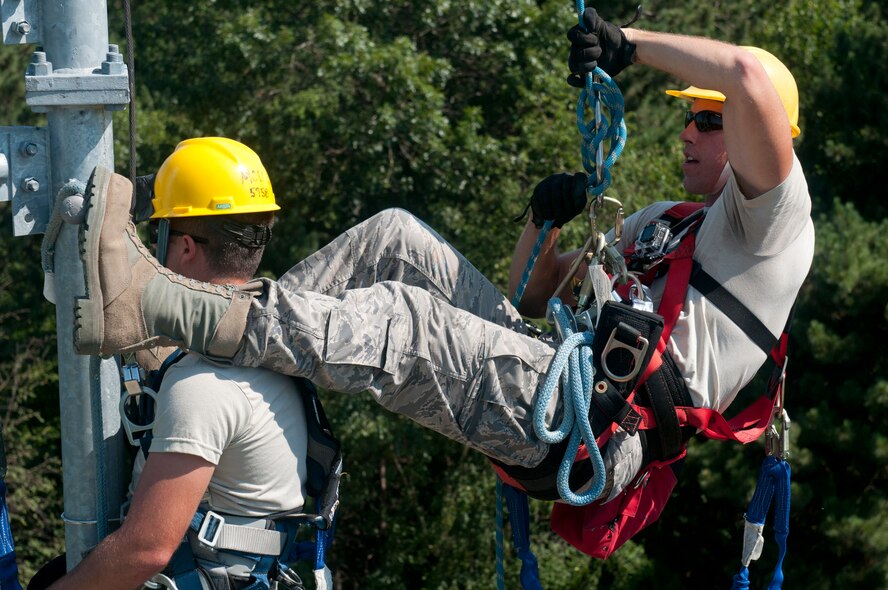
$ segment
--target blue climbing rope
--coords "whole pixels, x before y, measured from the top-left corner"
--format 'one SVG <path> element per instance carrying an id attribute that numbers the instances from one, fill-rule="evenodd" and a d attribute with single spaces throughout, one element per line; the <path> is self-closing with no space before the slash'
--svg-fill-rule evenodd
<path id="1" fill-rule="evenodd" d="M 594 335 L 591 331 L 575 332 L 573 316 L 557 297 L 549 300 L 549 311 L 555 320 L 563 340 L 551 364 L 534 408 L 534 429 L 540 439 L 550 444 L 558 444 L 569 436 L 569 442 L 558 471 L 557 484 L 559 494 L 564 501 L 575 506 L 586 505 L 598 498 L 605 486 L 605 467 L 589 419 L 594 371 L 591 347 Z M 570 489 L 569 477 L 573 462 L 581 442 L 585 442 L 594 470 L 592 487 L 579 495 Z M 546 424 L 546 409 L 560 381 L 566 386 L 562 389 L 568 393 L 563 396 L 563 420 L 555 430 L 549 430 Z"/>
<path id="2" fill-rule="evenodd" d="M 540 231 L 538 238 L 532 250 L 518 286 L 511 302 L 513 306 L 517 308 L 521 300 L 535 264 L 547 235 L 553 225 L 554 220 L 546 220 Z"/>
<path id="3" fill-rule="evenodd" d="M 536 434 L 545 442 L 559 442 L 569 435 L 570 439 L 558 473 L 558 492 L 564 500 L 575 505 L 585 505 L 595 500 L 603 489 L 605 481 L 604 464 L 588 419 L 594 368 L 591 363 L 591 347 L 592 336 L 590 332 L 575 333 L 568 313 L 557 298 L 549 301 L 549 309 L 555 318 L 565 339 L 561 344 L 540 392 L 534 413 Z M 611 184 L 611 169 L 622 153 L 626 140 L 623 97 L 617 85 L 607 73 L 598 67 L 586 76 L 585 88 L 581 91 L 577 106 L 577 126 L 581 136 L 581 158 L 587 177 L 586 194 L 599 198 Z M 512 499 L 509 513 L 515 547 L 523 563 L 521 578 L 524 590 L 541 589 L 536 566 L 536 559 L 530 549 L 529 537 L 517 537 L 515 532 L 528 530 L 528 511 L 520 509 L 520 501 Z M 504 590 L 503 505 L 504 494 L 523 498 L 523 506 L 527 506 L 526 494 L 505 485 L 497 477 L 496 510 L 496 566 L 498 590 Z M 581 494 L 574 493 L 569 486 L 569 474 L 579 446 L 582 441 L 586 443 L 595 472 L 592 488 Z M 512 300 L 513 307 L 518 307 L 546 238 L 553 225 L 553 220 L 545 220 Z M 563 377 L 567 394 L 563 396 L 564 418 L 555 431 L 549 431 L 545 423 L 545 410 L 559 382 Z M 583 0 L 577 0 L 576 7 L 579 25 L 583 27 L 582 16 L 585 9 Z M 607 156 L 603 156 L 604 141 L 610 146 Z M 610 117 L 601 114 L 600 104 L 605 106 Z M 595 111 L 595 117 L 587 117 L 587 107 Z M 512 503 L 519 507 L 513 515 Z"/>
<path id="4" fill-rule="evenodd" d="M 613 79 L 602 68 L 596 67 L 593 72 L 587 74 L 585 78 L 585 89 L 581 92 L 577 105 L 577 126 L 582 139 L 581 146 L 582 162 L 588 176 L 587 185 L 587 194 L 598 197 L 610 186 L 611 180 L 610 170 L 622 153 L 625 146 L 627 136 L 625 123 L 623 118 L 624 106 L 623 96 Z M 577 0 L 575 4 L 580 26 L 584 26 L 582 19 L 585 8 L 583 0 Z M 609 144 L 609 150 L 599 167 L 598 155 L 606 139 Z M 602 103 L 607 109 L 611 119 L 605 117 L 598 107 Z M 588 117 L 587 107 L 595 112 L 595 116 Z"/>

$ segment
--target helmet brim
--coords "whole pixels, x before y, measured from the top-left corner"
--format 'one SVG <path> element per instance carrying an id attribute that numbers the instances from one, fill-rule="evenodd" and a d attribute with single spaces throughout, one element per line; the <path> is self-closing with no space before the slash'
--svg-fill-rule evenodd
<path id="1" fill-rule="evenodd" d="M 694 100 L 699 99 L 711 100 L 723 103 L 726 99 L 725 95 L 717 91 L 698 88 L 694 86 L 690 86 L 683 90 L 679 90 L 673 89 L 664 91 L 668 95 L 693 102 Z M 800 129 L 797 124 L 790 122 L 792 138 L 797 138 L 800 134 Z"/>
<path id="2" fill-rule="evenodd" d="M 724 102 L 726 98 L 725 95 L 717 91 L 701 89 L 694 86 L 690 86 L 683 90 L 666 90 L 665 93 L 671 96 L 691 101 L 698 99 L 702 99 L 711 100 L 719 102 Z"/>

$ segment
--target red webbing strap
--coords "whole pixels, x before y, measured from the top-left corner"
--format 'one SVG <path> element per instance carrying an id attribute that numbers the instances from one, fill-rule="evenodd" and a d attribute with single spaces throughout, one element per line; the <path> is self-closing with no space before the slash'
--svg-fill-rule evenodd
<path id="1" fill-rule="evenodd" d="M 683 307 L 692 270 L 692 258 L 695 246 L 695 233 L 691 232 L 687 236 L 673 252 L 666 256 L 665 260 L 669 262 L 669 270 L 666 277 L 666 283 L 658 310 L 658 314 L 664 318 L 664 328 L 656 349 L 644 373 L 638 383 L 639 386 L 662 365 L 662 355 L 665 350 L 673 328 Z"/>
<path id="2" fill-rule="evenodd" d="M 757 440 L 769 426 L 776 400 L 763 395 L 732 419 L 728 420 L 715 410 L 711 409 L 687 407 L 676 407 L 676 414 L 681 424 L 695 427 L 706 437 L 719 440 L 730 440 L 744 444 Z M 643 417 L 640 429 L 650 429 L 656 427 L 656 419 L 651 408 L 633 406 Z"/>

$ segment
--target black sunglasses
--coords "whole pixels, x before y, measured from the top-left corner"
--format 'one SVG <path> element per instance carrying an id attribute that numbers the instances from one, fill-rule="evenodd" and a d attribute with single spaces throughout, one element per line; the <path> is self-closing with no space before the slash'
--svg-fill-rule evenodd
<path id="1" fill-rule="evenodd" d="M 695 113 L 688 110 L 685 115 L 685 127 L 689 126 L 691 122 L 695 123 L 699 132 L 708 132 L 722 130 L 722 114 L 718 112 L 707 110 L 703 110 Z"/>
<path id="2" fill-rule="evenodd" d="M 156 245 L 158 241 L 159 227 L 157 223 L 153 222 L 148 225 L 148 231 L 149 243 L 152 245 Z M 210 243 L 208 239 L 169 228 L 169 236 L 177 235 L 180 236 L 191 235 L 192 239 L 197 243 L 205 244 Z"/>

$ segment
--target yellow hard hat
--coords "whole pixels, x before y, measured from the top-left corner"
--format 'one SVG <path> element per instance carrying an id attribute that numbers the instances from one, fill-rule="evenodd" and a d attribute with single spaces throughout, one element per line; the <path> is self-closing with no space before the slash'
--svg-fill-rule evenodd
<path id="1" fill-rule="evenodd" d="M 797 85 L 789 69 L 774 55 L 757 47 L 746 46 L 742 48 L 753 54 L 763 66 L 779 95 L 789 119 L 791 126 L 793 139 L 801 133 L 798 126 L 799 110 L 799 102 Z M 724 102 L 726 97 L 720 92 L 690 86 L 683 90 L 666 90 L 668 95 L 691 100 L 699 98 Z"/>
<path id="2" fill-rule="evenodd" d="M 255 213 L 279 210 L 266 169 L 255 152 L 242 143 L 224 137 L 201 137 L 182 141 L 160 167 L 155 178 L 152 219 Z"/>

